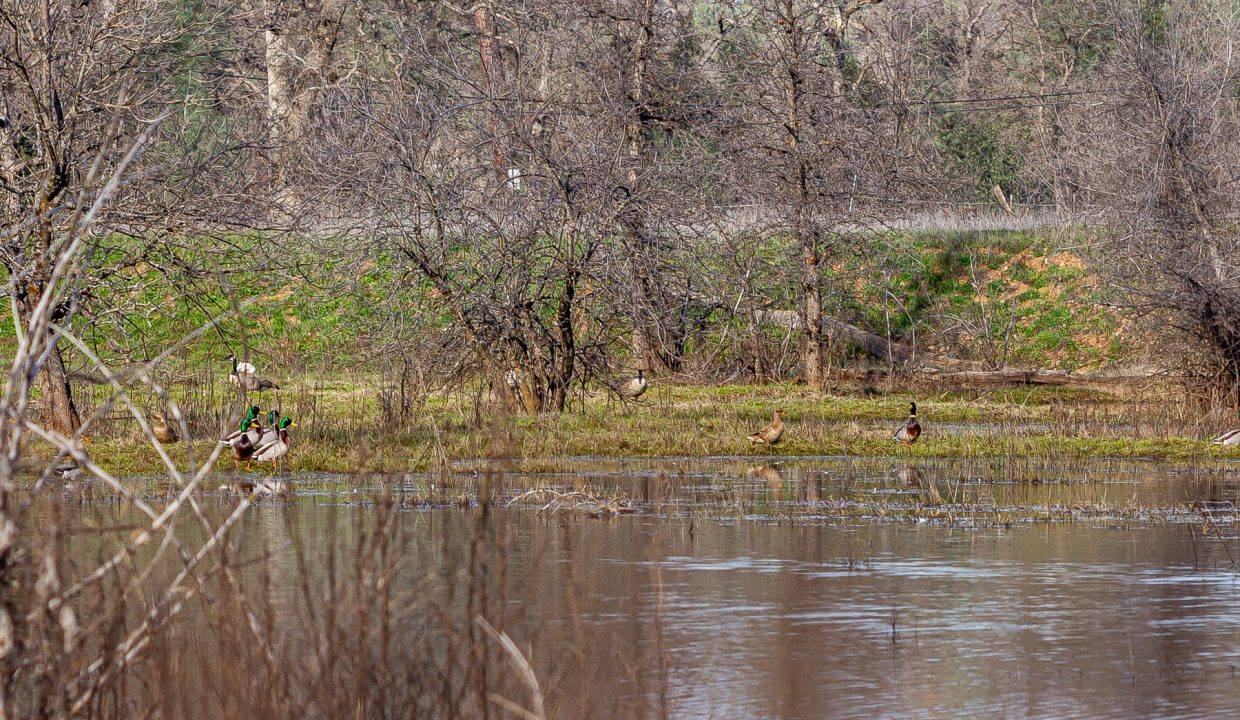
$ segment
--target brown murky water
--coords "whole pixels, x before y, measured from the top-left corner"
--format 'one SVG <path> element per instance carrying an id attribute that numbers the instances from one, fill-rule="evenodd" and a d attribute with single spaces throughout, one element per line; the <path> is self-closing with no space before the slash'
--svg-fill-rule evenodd
<path id="1" fill-rule="evenodd" d="M 774 464 L 724 458 L 711 461 L 580 461 L 576 471 L 521 478 L 519 483 L 620 492 L 635 500 L 636 513 L 612 518 L 540 513 L 528 504 L 492 513 L 506 547 L 504 594 L 514 614 L 506 629 L 532 655 L 551 707 L 573 708 L 555 716 L 600 718 L 658 716 L 662 705 L 673 718 L 969 717 L 1233 717 L 1240 713 L 1240 576 L 1236 570 L 1236 481 L 1229 471 L 1192 472 L 1142 465 L 1061 468 L 1034 483 L 1018 468 L 990 475 L 949 462 L 911 466 L 886 460 L 807 459 Z M 295 633 L 299 566 L 287 541 L 298 535 L 316 573 L 333 543 L 342 559 L 373 511 L 362 495 L 323 491 L 333 478 L 301 478 L 301 495 L 290 503 L 263 503 L 239 527 L 239 549 L 276 548 L 272 563 L 281 623 Z M 398 577 L 405 589 L 435 595 L 450 606 L 449 581 L 467 564 L 476 511 L 410 502 L 396 515 L 407 554 Z M 1090 513 L 1067 522 L 965 522 L 942 515 L 834 513 L 848 502 L 916 507 L 926 497 L 909 479 L 910 470 L 957 492 L 1001 508 L 1095 506 L 1102 503 L 1161 510 L 1152 514 Z M 1212 529 L 1188 509 L 1204 503 L 1218 518 Z M 89 524 L 108 524 L 102 508 L 87 506 L 81 512 Z M 413 494 L 427 482 L 413 477 L 406 489 Z"/>

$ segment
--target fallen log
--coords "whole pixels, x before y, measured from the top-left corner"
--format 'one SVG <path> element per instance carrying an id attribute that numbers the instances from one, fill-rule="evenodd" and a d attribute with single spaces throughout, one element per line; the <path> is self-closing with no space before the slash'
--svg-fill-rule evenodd
<path id="1" fill-rule="evenodd" d="M 1067 371 L 1019 369 L 944 371 L 931 367 L 925 367 L 916 374 L 939 383 L 975 387 L 1034 386 L 1079 386 L 1122 383 L 1149 380 L 1160 375 L 1147 371 L 1091 373 L 1072 373 Z"/>
<path id="2" fill-rule="evenodd" d="M 908 362 L 913 356 L 912 351 L 904 345 L 831 316 L 823 315 L 822 320 L 824 330 L 834 333 L 870 355 L 886 362 L 900 364 Z M 774 325 L 792 331 L 800 331 L 802 326 L 800 314 L 793 310 L 774 310 L 768 309 L 755 313 L 758 324 Z"/>
<path id="3" fill-rule="evenodd" d="M 1092 373 L 1075 373 L 1059 370 L 1025 369 L 1008 369 L 988 370 L 978 368 L 979 363 L 951 358 L 922 355 L 915 356 L 911 347 L 825 314 L 822 319 L 824 329 L 849 342 L 873 357 L 894 365 L 914 364 L 910 370 L 919 376 L 945 384 L 980 387 L 1093 385 L 1121 383 L 1148 380 L 1159 375 L 1155 371 L 1145 370 Z M 800 331 L 802 324 L 798 311 L 766 309 L 755 314 L 759 324 L 774 325 L 792 331 Z"/>
<path id="4" fill-rule="evenodd" d="M 1043 370 L 1017 370 L 1013 369 L 995 370 L 973 370 L 946 372 L 929 369 L 920 373 L 927 377 L 946 383 L 977 386 L 1043 385 L 1048 386 L 1061 386 L 1080 381 L 1065 371 Z"/>
<path id="5" fill-rule="evenodd" d="M 829 316 L 823 316 L 822 320 L 825 329 L 842 337 L 868 354 L 886 362 L 900 364 L 908 362 L 913 356 L 912 351 L 904 345 L 858 327 Z"/>

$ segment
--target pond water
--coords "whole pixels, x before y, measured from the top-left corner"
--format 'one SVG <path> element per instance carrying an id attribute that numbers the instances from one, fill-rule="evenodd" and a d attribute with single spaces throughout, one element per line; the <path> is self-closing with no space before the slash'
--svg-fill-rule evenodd
<path id="1" fill-rule="evenodd" d="M 949 461 L 912 466 L 888 460 L 799 459 L 765 463 L 725 458 L 710 460 L 575 460 L 542 474 L 506 477 L 507 499 L 534 485 L 626 496 L 635 512 L 607 518 L 569 510 L 541 512 L 529 501 L 493 510 L 485 520 L 503 545 L 502 601 L 512 612 L 505 629 L 530 654 L 555 717 L 583 717 L 582 697 L 591 717 L 757 718 L 888 717 L 1233 717 L 1240 713 L 1240 579 L 1235 562 L 1237 481 L 1228 469 L 1194 472 L 1137 463 L 996 470 Z M 329 546 L 345 559 L 374 513 L 374 499 L 364 493 L 340 493 L 341 477 L 294 477 L 298 498 L 260 503 L 237 528 L 237 548 L 248 553 L 271 548 L 278 624 L 296 632 L 300 589 L 292 576 L 323 568 Z M 446 580 L 468 565 L 479 511 L 435 501 L 429 478 L 397 478 L 394 521 L 405 556 L 395 582 L 444 606 L 459 602 Z M 1020 508 L 1097 507 L 1105 503 L 1129 510 L 1021 518 Z M 100 528 L 119 522 L 113 509 L 90 503 L 79 510 L 82 524 Z M 965 521 L 969 502 L 987 503 L 1000 521 Z M 934 514 L 916 516 L 928 483 L 940 485 Z M 82 554 L 98 553 L 101 535 L 78 539 Z M 208 504 L 222 514 L 235 501 L 219 495 Z M 472 482 L 468 473 L 448 484 Z"/>

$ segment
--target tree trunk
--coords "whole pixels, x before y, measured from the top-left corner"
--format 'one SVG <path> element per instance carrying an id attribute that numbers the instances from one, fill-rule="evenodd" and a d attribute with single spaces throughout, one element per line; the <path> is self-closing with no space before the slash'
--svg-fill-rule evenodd
<path id="1" fill-rule="evenodd" d="M 41 380 L 41 388 L 47 404 L 48 424 L 63 435 L 70 435 L 76 433 L 81 424 L 79 412 L 76 407 L 70 382 L 63 361 L 61 350 L 58 344 L 51 351 L 42 369 Z"/>
<path id="2" fill-rule="evenodd" d="M 557 311 L 557 325 L 560 337 L 560 356 L 556 374 L 551 383 L 547 409 L 560 412 L 566 408 L 571 380 L 575 372 L 576 348 L 572 317 L 574 308 L 575 280 L 570 278 L 566 283 Z"/>
<path id="3" fill-rule="evenodd" d="M 647 240 L 636 198 L 641 198 L 639 170 L 644 162 L 645 148 L 643 111 L 653 28 L 653 0 L 643 0 L 638 30 L 631 53 L 628 74 L 628 96 L 629 106 L 624 130 L 627 155 L 626 179 L 631 197 L 624 218 L 625 231 L 628 237 L 630 269 L 634 294 L 631 317 L 632 328 L 631 347 L 645 369 L 661 373 L 670 371 L 679 365 L 676 352 L 667 357 L 659 337 L 658 327 L 662 323 L 658 305 L 664 300 L 657 286 L 658 247 Z M 652 274 L 644 264 L 653 264 L 656 271 Z"/>
<path id="4" fill-rule="evenodd" d="M 294 60 L 287 35 L 287 28 L 278 22 L 273 9 L 264 33 L 267 86 L 267 135 L 272 154 L 272 172 L 270 185 L 276 209 L 288 217 L 294 217 L 298 210 L 299 198 L 289 176 L 293 150 L 299 125 L 293 85 Z"/>
<path id="5" fill-rule="evenodd" d="M 40 388 L 45 408 L 45 416 L 42 421 L 48 427 L 64 435 L 73 435 L 81 425 L 80 415 L 76 407 L 70 381 L 63 360 L 62 352 L 58 343 L 48 353 L 47 358 L 40 369 L 39 380 Z M 19 310 L 19 319 L 23 327 L 28 327 L 34 308 L 29 304 L 36 301 L 41 295 L 41 291 L 31 297 L 19 298 L 17 303 Z M 39 354 L 46 350 L 45 346 L 39 349 Z"/>
<path id="6" fill-rule="evenodd" d="M 748 339 L 752 364 L 753 381 L 758 384 L 764 384 L 768 378 L 764 360 L 759 324 L 757 318 L 757 313 L 751 311 L 748 315 Z"/>
<path id="7" fill-rule="evenodd" d="M 807 232 L 802 241 L 802 254 L 803 272 L 802 287 L 803 301 L 804 344 L 802 355 L 802 363 L 805 383 L 813 390 L 819 391 L 825 388 L 825 375 L 822 324 L 821 285 L 820 262 L 815 232 Z"/>
<path id="8" fill-rule="evenodd" d="M 272 193 L 276 208 L 286 216 L 284 220 L 296 218 L 306 206 L 306 200 L 294 176 L 298 149 L 323 86 L 335 80 L 330 69 L 347 3 L 343 0 L 323 0 L 315 11 L 284 0 L 267 0 L 265 9 L 264 50 L 266 68 L 268 141 L 272 149 Z M 304 39 L 304 49 L 300 56 L 291 43 L 294 36 Z M 305 76 L 309 80 L 298 82 L 298 76 Z"/>
<path id="9" fill-rule="evenodd" d="M 850 1 L 826 4 L 824 11 L 829 13 L 826 19 L 827 25 L 825 36 L 832 49 L 834 63 L 834 71 L 831 76 L 832 93 L 837 97 L 843 97 L 853 71 L 849 68 L 848 27 L 852 16 L 864 6 L 878 4 L 883 0 L 848 0 Z"/>
<path id="10" fill-rule="evenodd" d="M 484 83 L 489 98 L 488 127 L 491 134 L 490 145 L 493 165 L 500 187 L 506 187 L 509 181 L 508 172 L 511 162 L 501 112 L 498 105 L 506 86 L 505 69 L 502 53 L 497 39 L 494 17 L 488 1 L 482 0 L 474 5 L 471 13 L 474 29 L 478 37 L 478 46 Z"/>
<path id="11" fill-rule="evenodd" d="M 791 0 L 786 0 L 783 8 L 786 30 L 785 65 L 781 70 L 785 105 L 784 110 L 785 144 L 790 160 L 790 188 L 794 209 L 794 232 L 800 244 L 802 267 L 801 283 L 803 332 L 801 358 L 803 380 L 812 390 L 822 390 L 825 385 L 822 339 L 821 277 L 818 247 L 819 235 L 814 215 L 814 194 L 810 182 L 812 168 L 801 136 L 803 125 L 803 78 L 801 72 L 801 59 L 804 30 Z"/>

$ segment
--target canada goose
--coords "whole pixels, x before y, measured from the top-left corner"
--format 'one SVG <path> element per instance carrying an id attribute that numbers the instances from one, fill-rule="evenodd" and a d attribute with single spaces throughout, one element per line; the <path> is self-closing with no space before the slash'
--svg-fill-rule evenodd
<path id="1" fill-rule="evenodd" d="M 1211 440 L 1212 443 L 1227 446 L 1240 445 L 1240 427 L 1226 432 L 1216 437 Z"/>
<path id="2" fill-rule="evenodd" d="M 784 432 L 784 425 L 782 419 L 782 410 L 776 409 L 773 414 L 773 420 L 770 424 L 754 433 L 750 434 L 747 438 L 751 443 L 757 443 L 764 444 L 771 447 L 779 443 Z"/>
<path id="3" fill-rule="evenodd" d="M 288 416 L 280 420 L 276 434 L 273 439 L 267 441 L 257 449 L 253 457 L 256 462 L 271 462 L 279 471 L 279 460 L 290 450 L 291 440 L 287 429 L 292 425 L 292 420 Z"/>
<path id="4" fill-rule="evenodd" d="M 649 387 L 649 383 L 644 377 L 644 371 L 639 369 L 636 377 L 629 380 L 620 385 L 618 389 L 619 395 L 625 399 L 635 400 L 644 394 Z"/>
<path id="5" fill-rule="evenodd" d="M 180 440 L 180 436 L 176 428 L 168 422 L 166 415 L 160 411 L 152 413 L 153 422 L 151 426 L 153 433 L 160 443 L 167 444 L 178 442 Z"/>
<path id="6" fill-rule="evenodd" d="M 229 359 L 232 364 L 232 374 L 255 374 L 257 370 L 256 366 L 248 362 L 239 362 L 234 354 L 230 354 Z"/>
<path id="7" fill-rule="evenodd" d="M 911 445 L 917 440 L 921 433 L 921 427 L 917 418 L 916 403 L 911 403 L 909 419 L 893 434 L 892 440 L 899 442 L 905 445 Z"/>
<path id="8" fill-rule="evenodd" d="M 243 390 L 251 392 L 260 392 L 272 389 L 279 389 L 279 386 L 270 380 L 256 375 L 256 368 L 253 364 L 246 362 L 238 363 L 236 355 L 229 355 L 232 369 L 228 379 L 232 384 Z"/>

